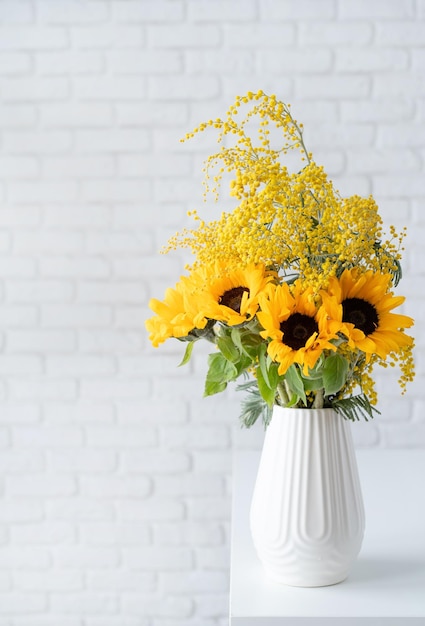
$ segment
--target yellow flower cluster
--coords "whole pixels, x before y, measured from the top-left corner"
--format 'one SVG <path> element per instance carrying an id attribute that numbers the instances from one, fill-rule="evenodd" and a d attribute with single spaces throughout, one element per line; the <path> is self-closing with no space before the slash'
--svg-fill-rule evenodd
<path id="1" fill-rule="evenodd" d="M 237 98 L 224 119 L 209 120 L 186 135 L 185 140 L 210 127 L 217 129 L 221 149 L 206 160 L 206 190 L 216 192 L 225 172 L 231 175 L 230 193 L 239 203 L 231 212 L 223 212 L 220 219 L 206 223 L 194 211 L 192 215 L 198 224 L 196 229 L 182 231 L 171 239 L 168 248 L 189 247 L 196 257 L 194 266 L 200 266 L 213 259 L 225 260 L 230 267 L 244 266 L 250 263 L 260 263 L 277 268 L 287 275 L 296 274 L 316 291 L 326 286 L 329 277 L 339 275 L 344 269 L 355 266 L 385 272 L 397 272 L 402 236 L 391 230 L 392 239 L 382 244 L 382 222 L 374 199 L 355 196 L 342 198 L 332 184 L 323 168 L 314 162 L 304 145 L 302 127 L 292 116 L 289 106 L 260 91 Z M 299 161 L 295 171 L 290 171 L 281 161 L 290 150 L 299 152 Z M 255 143 L 248 132 L 256 122 L 258 136 Z M 281 146 L 273 147 L 275 130 L 281 135 Z M 244 116 L 242 110 L 248 105 L 252 105 Z M 209 186 L 212 177 L 215 187 Z M 212 170 L 219 170 L 213 176 Z"/>
<path id="2" fill-rule="evenodd" d="M 291 406 L 330 406 L 351 420 L 359 415 L 372 416 L 377 397 L 371 373 L 375 365 L 398 365 L 401 371 L 399 383 L 403 392 L 414 376 L 413 339 L 404 331 L 414 323 L 410 317 L 392 311 L 405 301 L 391 291 L 401 276 L 400 260 L 405 229 L 399 234 L 392 225 L 385 241 L 382 221 L 373 197 L 341 197 L 321 165 L 316 163 L 304 145 L 303 128 L 293 117 L 289 106 L 260 91 L 237 98 L 223 119 L 209 120 L 188 133 L 182 142 L 211 127 L 217 132 L 220 149 L 205 161 L 205 198 L 211 192 L 217 201 L 220 187 L 225 177 L 230 179 L 229 195 L 235 206 L 213 221 L 205 222 L 195 210 L 189 213 L 198 227 L 184 230 L 172 237 L 166 250 L 182 247 L 190 248 L 195 257 L 187 275 L 172 289 L 167 290 L 163 301 L 152 299 L 149 304 L 155 315 L 145 323 L 154 347 L 172 337 L 188 342 L 183 362 L 188 362 L 195 340 L 205 339 L 215 344 L 218 350 L 210 356 L 205 389 L 206 396 L 222 391 L 228 383 L 247 373 L 252 374 L 260 398 L 269 408 L 275 403 Z M 247 409 L 245 423 L 250 426 L 257 417 Z"/>

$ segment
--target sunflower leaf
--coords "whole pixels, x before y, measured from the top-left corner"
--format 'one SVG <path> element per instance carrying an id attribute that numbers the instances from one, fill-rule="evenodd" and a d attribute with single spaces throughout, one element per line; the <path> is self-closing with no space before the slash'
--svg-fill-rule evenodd
<path id="1" fill-rule="evenodd" d="M 222 382 L 212 381 L 207 378 L 205 382 L 204 393 L 204 397 L 210 396 L 221 392 L 225 390 L 227 386 L 227 382 Z"/>
<path id="2" fill-rule="evenodd" d="M 313 368 L 309 368 L 308 373 L 308 379 L 321 379 L 323 374 L 323 369 L 324 359 L 323 352 L 315 364 Z"/>
<path id="3" fill-rule="evenodd" d="M 229 361 L 220 353 L 208 355 L 208 361 L 209 367 L 206 378 L 204 392 L 204 396 L 210 396 L 225 390 L 228 382 L 238 377 L 238 371 L 236 366 Z"/>
<path id="4" fill-rule="evenodd" d="M 252 366 L 253 362 L 252 358 L 243 353 L 244 354 L 240 354 L 239 360 L 236 362 L 234 364 L 237 369 L 239 375 L 245 372 L 246 374 L 246 370 L 251 366 Z"/>
<path id="5" fill-rule="evenodd" d="M 302 377 L 304 387 L 305 391 L 316 391 L 320 389 L 323 389 L 324 385 L 322 377 L 318 378 L 306 378 Z"/>
<path id="6" fill-rule="evenodd" d="M 258 352 L 258 356 L 260 368 L 261 373 L 265 383 L 271 390 L 272 387 L 269 378 L 266 353 L 267 347 L 265 344 L 262 344 Z"/>
<path id="7" fill-rule="evenodd" d="M 250 357 L 252 361 L 255 359 L 258 353 L 259 348 L 263 345 L 263 341 L 259 335 L 254 334 L 248 330 L 233 328 L 231 332 L 231 339 L 236 347 L 243 353 Z"/>
<path id="8" fill-rule="evenodd" d="M 286 405 L 287 408 L 290 408 L 296 406 L 299 400 L 300 399 L 296 393 L 294 393 L 289 401 Z"/>
<path id="9" fill-rule="evenodd" d="M 209 367 L 206 378 L 212 382 L 228 382 L 235 379 L 237 377 L 238 373 L 236 366 L 225 358 L 221 353 L 216 353 L 208 355 L 208 363 Z"/>
<path id="10" fill-rule="evenodd" d="M 281 378 L 278 372 L 278 364 L 273 362 L 269 359 L 268 360 L 268 373 L 270 385 L 271 389 L 272 389 L 276 392 L 278 384 Z"/>
<path id="11" fill-rule="evenodd" d="M 273 406 L 276 394 L 276 389 L 271 389 L 268 381 L 265 380 L 261 367 L 257 367 L 256 372 L 257 381 L 258 387 L 259 393 L 260 391 L 261 396 L 268 406 Z"/>
<path id="12" fill-rule="evenodd" d="M 222 336 L 216 340 L 216 344 L 220 351 L 227 360 L 233 363 L 235 363 L 239 360 L 240 356 L 240 352 L 233 342 L 231 338 L 226 336 Z"/>
<path id="13" fill-rule="evenodd" d="M 293 363 L 288 369 L 285 375 L 285 380 L 289 389 L 292 394 L 297 394 L 297 402 L 300 398 L 306 406 L 307 403 L 304 385 L 302 377 L 298 367 Z"/>
<path id="14" fill-rule="evenodd" d="M 195 342 L 196 341 L 187 342 L 185 352 L 182 360 L 179 364 L 178 367 L 180 367 L 188 363 L 190 360 Z"/>
<path id="15" fill-rule="evenodd" d="M 336 354 L 331 354 L 326 358 L 323 368 L 323 384 L 325 392 L 325 395 L 334 395 L 342 388 L 346 381 L 349 365 L 347 361 L 342 355 Z"/>
<path id="16" fill-rule="evenodd" d="M 232 328 L 230 336 L 232 341 L 234 345 L 240 352 L 244 352 L 244 348 L 242 343 L 241 332 L 238 328 Z"/>

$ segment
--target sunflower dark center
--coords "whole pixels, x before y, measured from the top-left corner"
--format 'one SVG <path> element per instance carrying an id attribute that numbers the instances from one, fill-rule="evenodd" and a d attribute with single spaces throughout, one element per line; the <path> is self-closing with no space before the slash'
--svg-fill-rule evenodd
<path id="1" fill-rule="evenodd" d="M 347 322 L 352 324 L 366 335 L 368 335 L 374 332 L 378 326 L 379 320 L 377 312 L 374 306 L 365 300 L 358 298 L 348 298 L 342 302 L 343 314 L 343 322 Z"/>
<path id="2" fill-rule="evenodd" d="M 236 287 L 229 290 L 225 291 L 219 299 L 219 304 L 226 306 L 232 309 L 238 313 L 240 313 L 240 309 L 243 296 L 244 292 L 247 292 L 249 295 L 249 289 L 245 287 Z"/>
<path id="3" fill-rule="evenodd" d="M 317 322 L 314 318 L 300 313 L 294 313 L 286 320 L 280 323 L 280 329 L 283 334 L 282 342 L 286 345 L 295 350 L 297 350 L 304 347 L 308 339 L 315 333 L 319 331 Z"/>

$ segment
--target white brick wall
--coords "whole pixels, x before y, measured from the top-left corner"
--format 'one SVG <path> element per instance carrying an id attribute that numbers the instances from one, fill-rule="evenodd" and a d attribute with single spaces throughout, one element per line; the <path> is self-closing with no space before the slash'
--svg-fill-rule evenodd
<path id="1" fill-rule="evenodd" d="M 419 354 L 425 342 L 422 326 L 424 320 L 425 84 L 425 4 L 424 0 L 27 0 L 0 0 L 0 600 L 0 626 L 224 626 L 227 621 L 231 470 L 231 446 L 254 447 L 261 445 L 262 430 L 241 431 L 237 420 L 239 399 L 233 393 L 203 401 L 204 352 L 200 349 L 189 369 L 175 368 L 181 357 L 181 344 L 167 344 L 156 351 L 149 346 L 143 323 L 149 313 L 146 301 L 179 279 L 185 255 L 159 256 L 157 251 L 170 235 L 187 223 L 186 210 L 201 205 L 201 162 L 215 147 L 215 138 L 208 134 L 182 146 L 178 138 L 200 121 L 222 114 L 237 93 L 261 88 L 291 102 L 295 116 L 305 124 L 307 144 L 332 175 L 343 195 L 374 193 L 386 222 L 409 226 L 402 291 L 408 298 L 405 310 L 416 318 L 418 376 L 402 400 L 390 374 L 378 377 L 382 415 L 372 423 L 353 426 L 357 445 L 425 447 L 424 359 Z"/>

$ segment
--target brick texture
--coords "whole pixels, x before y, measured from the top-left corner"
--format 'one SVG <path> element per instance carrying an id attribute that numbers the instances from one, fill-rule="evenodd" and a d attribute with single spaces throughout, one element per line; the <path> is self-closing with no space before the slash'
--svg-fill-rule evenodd
<path id="1" fill-rule="evenodd" d="M 0 12 L 0 626 L 225 626 L 228 609 L 230 490 L 232 448 L 259 448 L 263 429 L 239 430 L 237 395 L 231 391 L 216 399 L 201 399 L 206 350 L 200 349 L 189 367 L 177 369 L 183 351 L 177 341 L 154 351 L 143 329 L 150 297 L 162 297 L 164 289 L 177 281 L 186 259 L 183 253 L 160 257 L 159 250 L 169 236 L 187 224 L 186 211 L 202 203 L 201 171 L 203 159 L 217 147 L 211 133 L 183 146 L 178 139 L 200 121 L 221 115 L 237 93 L 260 88 L 290 102 L 295 116 L 304 123 L 306 143 L 331 174 L 342 195 L 374 193 L 385 222 L 408 227 L 401 292 L 408 297 L 403 310 L 416 318 L 417 378 L 402 399 L 391 373 L 377 374 L 381 414 L 374 422 L 352 425 L 357 446 L 425 447 L 423 332 L 424 309 L 425 87 L 425 3 L 421 0 L 63 0 L 2 0 Z"/>

